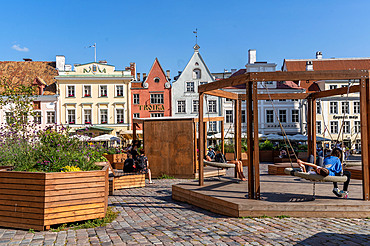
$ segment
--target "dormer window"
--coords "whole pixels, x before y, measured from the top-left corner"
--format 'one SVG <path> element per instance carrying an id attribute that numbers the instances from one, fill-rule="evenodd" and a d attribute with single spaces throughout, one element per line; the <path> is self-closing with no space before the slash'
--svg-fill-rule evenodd
<path id="1" fill-rule="evenodd" d="M 201 70 L 199 69 L 194 69 L 193 72 L 193 79 L 200 79 L 201 77 Z"/>
<path id="2" fill-rule="evenodd" d="M 197 62 L 196 61 L 195 66 L 199 66 L 199 63 Z"/>
<path id="3" fill-rule="evenodd" d="M 95 65 L 93 65 L 93 70 L 92 68 L 93 72 L 95 72 L 97 71 L 97 66 Z"/>
<path id="4" fill-rule="evenodd" d="M 155 83 L 159 83 L 160 82 L 160 78 L 156 77 L 154 80 Z"/>

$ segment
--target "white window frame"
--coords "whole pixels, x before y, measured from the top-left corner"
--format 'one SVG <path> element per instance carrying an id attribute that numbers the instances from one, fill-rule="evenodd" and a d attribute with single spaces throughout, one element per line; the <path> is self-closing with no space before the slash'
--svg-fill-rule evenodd
<path id="1" fill-rule="evenodd" d="M 208 100 L 208 112 L 211 113 L 217 113 L 217 100 Z"/>
<path id="2" fill-rule="evenodd" d="M 320 121 L 316 121 L 316 134 L 321 134 L 322 132 L 322 122 Z"/>
<path id="3" fill-rule="evenodd" d="M 338 121 L 330 121 L 330 133 L 333 134 L 338 134 L 339 126 Z M 336 130 L 337 131 L 333 132 L 333 127 L 337 127 L 336 128 Z M 334 126 L 333 122 L 334 123 L 336 123 L 336 126 Z"/>
<path id="4" fill-rule="evenodd" d="M 176 104 L 177 108 L 177 113 L 183 114 L 186 113 L 186 100 L 177 100 Z M 184 111 L 182 112 L 179 111 L 180 101 L 182 103 L 183 101 L 183 106 L 180 107 L 183 107 Z"/>
<path id="5" fill-rule="evenodd" d="M 317 103 L 316 101 L 316 112 L 317 114 L 321 114 L 322 109 L 321 104 L 322 103 L 318 101 Z"/>
<path id="6" fill-rule="evenodd" d="M 350 134 L 351 132 L 351 126 L 350 121 L 343 121 L 343 133 L 346 134 Z"/>
<path id="7" fill-rule="evenodd" d="M 43 118 L 42 115 L 42 111 L 40 110 L 34 110 L 35 115 L 34 118 L 34 123 L 39 124 L 39 125 L 42 124 L 43 120 L 41 119 Z M 40 122 L 36 122 L 36 114 L 39 114 L 40 118 Z"/>
<path id="8" fill-rule="evenodd" d="M 133 113 L 133 118 L 140 118 L 140 113 Z"/>
<path id="9" fill-rule="evenodd" d="M 76 96 L 76 85 L 74 85 L 68 84 L 70 85 L 66 85 L 66 98 L 75 98 Z M 72 96 L 70 96 L 69 91 L 69 87 L 73 87 L 73 89 L 74 95 Z"/>
<path id="10" fill-rule="evenodd" d="M 82 94 L 83 96 L 81 97 L 92 97 L 92 85 L 85 84 L 87 85 L 83 85 L 82 88 Z M 90 95 L 88 96 L 84 96 L 86 95 L 85 91 L 85 87 L 86 87 L 89 86 L 90 88 Z"/>
<path id="11" fill-rule="evenodd" d="M 192 113 L 199 113 L 199 100 L 192 100 Z"/>
<path id="12" fill-rule="evenodd" d="M 274 111 L 271 109 L 266 109 L 265 113 L 266 117 L 266 123 L 274 123 Z M 270 118 L 272 115 L 272 121 L 269 120 L 269 116 Z"/>
<path id="13" fill-rule="evenodd" d="M 299 110 L 297 109 L 292 109 L 291 114 L 293 124 L 294 123 L 298 123 L 299 121 L 300 116 L 299 114 Z M 296 119 L 293 117 L 297 117 Z"/>
<path id="14" fill-rule="evenodd" d="M 115 97 L 124 97 L 125 91 L 124 85 L 120 84 L 119 85 L 115 85 Z M 122 95 L 118 95 L 118 87 L 122 87 Z"/>
<path id="15" fill-rule="evenodd" d="M 217 121 L 209 121 L 208 128 L 209 126 L 209 131 L 213 132 L 217 132 Z"/>
<path id="16" fill-rule="evenodd" d="M 354 131 L 356 134 L 361 132 L 361 122 L 359 121 L 354 121 Z"/>
<path id="17" fill-rule="evenodd" d="M 341 106 L 342 114 L 349 114 L 350 112 L 350 105 L 349 101 L 345 102 L 341 102 Z"/>
<path id="18" fill-rule="evenodd" d="M 108 124 L 109 118 L 109 112 L 108 108 L 100 108 L 99 111 L 99 124 L 105 124 L 103 125 Z M 106 110 L 107 112 L 107 122 L 106 123 L 102 123 L 101 117 L 102 117 L 101 111 L 103 110 Z"/>
<path id="19" fill-rule="evenodd" d="M 279 119 L 281 123 L 287 123 L 287 110 L 285 109 L 280 109 L 279 112 Z M 285 111 L 285 116 L 284 114 L 280 114 L 284 111 Z M 284 118 L 284 120 L 282 116 L 286 117 Z"/>
<path id="20" fill-rule="evenodd" d="M 353 104 L 353 113 L 355 114 L 359 114 L 360 112 L 360 102 L 358 101 L 354 101 Z"/>
<path id="21" fill-rule="evenodd" d="M 105 97 L 103 98 L 108 97 L 108 85 L 102 84 L 103 85 L 99 85 L 99 97 Z M 101 86 L 102 87 L 105 86 L 106 88 L 106 96 L 102 96 L 102 92 L 101 94 L 102 91 L 101 88 L 102 90 Z"/>
<path id="22" fill-rule="evenodd" d="M 54 111 L 46 111 L 46 124 L 55 124 L 56 122 L 56 112 Z M 55 114 L 53 115 L 54 121 L 53 122 L 49 122 L 49 115 L 47 114 L 51 113 Z"/>
<path id="23" fill-rule="evenodd" d="M 133 96 L 133 105 L 139 105 L 140 103 L 140 94 L 138 93 L 134 93 Z M 139 98 L 135 98 L 136 94 L 138 97 Z M 136 101 L 138 102 L 135 102 Z"/>
<path id="24" fill-rule="evenodd" d="M 75 120 L 73 124 L 71 125 L 75 125 L 77 124 L 76 120 L 77 121 L 76 109 L 74 108 L 71 109 L 67 108 L 66 113 L 66 121 L 68 125 L 70 124 L 69 119 L 69 117 L 68 112 L 71 111 L 69 110 L 74 111 L 74 119 L 75 117 L 74 121 Z"/>
<path id="25" fill-rule="evenodd" d="M 92 118 L 93 112 L 91 108 L 84 108 L 82 113 L 83 115 L 83 124 L 92 124 Z M 90 111 L 90 123 L 86 123 L 85 112 L 86 111 Z"/>
<path id="26" fill-rule="evenodd" d="M 336 89 L 339 87 L 336 85 L 329 85 L 329 90 Z"/>
<path id="27" fill-rule="evenodd" d="M 187 81 L 186 83 L 185 81 L 185 87 L 186 85 L 185 92 L 189 92 L 191 93 L 195 92 L 195 82 L 191 81 Z"/>
<path id="28" fill-rule="evenodd" d="M 201 79 L 202 75 L 201 77 L 202 74 L 201 69 L 197 68 L 195 68 L 194 70 L 193 68 L 192 78 L 195 79 Z"/>
<path id="29" fill-rule="evenodd" d="M 338 114 L 338 102 L 329 102 L 329 114 Z M 333 104 L 333 109 L 332 107 Z M 335 108 L 334 106 L 335 104 Z"/>
<path id="30" fill-rule="evenodd" d="M 164 117 L 164 113 L 151 113 L 150 116 L 151 118 Z"/>
<path id="31" fill-rule="evenodd" d="M 115 111 L 115 123 L 118 124 L 124 124 L 125 118 L 125 112 L 124 108 L 116 108 Z M 121 111 L 122 109 L 122 123 L 119 123 L 118 120 L 118 111 Z"/>
<path id="32" fill-rule="evenodd" d="M 225 123 L 233 123 L 234 121 L 234 117 L 233 110 L 225 110 Z M 231 115 L 230 113 L 231 111 Z"/>
<path id="33" fill-rule="evenodd" d="M 150 104 L 164 104 L 164 93 L 150 93 Z"/>

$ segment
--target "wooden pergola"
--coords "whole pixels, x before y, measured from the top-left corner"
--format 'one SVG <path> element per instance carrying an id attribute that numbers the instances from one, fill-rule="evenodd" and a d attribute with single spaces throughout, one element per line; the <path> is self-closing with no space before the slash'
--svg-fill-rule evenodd
<path id="1" fill-rule="evenodd" d="M 199 122 L 204 122 L 204 95 L 206 94 L 235 100 L 235 133 L 236 155 L 239 161 L 241 158 L 241 104 L 242 100 L 246 100 L 247 144 L 248 170 L 248 193 L 249 199 L 260 199 L 259 152 L 258 127 L 258 100 L 297 99 L 306 99 L 308 104 L 307 111 L 308 155 L 312 155 L 316 158 L 316 99 L 346 94 L 348 89 L 347 87 L 311 93 L 298 93 L 258 94 L 257 86 L 258 82 L 271 81 L 309 81 L 332 80 L 359 80 L 360 84 L 349 87 L 349 93 L 360 92 L 361 146 L 362 161 L 363 183 L 363 199 L 369 201 L 370 185 L 369 153 L 370 149 L 369 136 L 370 132 L 368 126 L 370 123 L 370 95 L 369 74 L 369 70 L 344 70 L 342 71 L 313 71 L 291 72 L 252 72 L 198 86 L 199 96 Z M 204 186 L 203 161 L 203 157 L 205 154 L 205 148 L 203 144 L 199 145 L 199 185 Z M 221 90 L 222 88 L 246 84 L 246 94 L 238 94 Z M 199 124 L 199 138 L 200 143 L 205 142 L 205 128 L 204 124 Z"/>

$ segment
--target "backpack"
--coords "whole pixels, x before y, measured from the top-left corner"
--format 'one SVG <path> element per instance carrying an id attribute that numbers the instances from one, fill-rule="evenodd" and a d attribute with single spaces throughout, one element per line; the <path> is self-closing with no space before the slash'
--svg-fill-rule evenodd
<path id="1" fill-rule="evenodd" d="M 131 159 L 126 159 L 124 163 L 123 171 L 126 173 L 130 172 L 134 172 L 134 163 L 133 159 L 129 158 Z"/>
<path id="2" fill-rule="evenodd" d="M 141 170 L 145 168 L 146 166 L 146 157 L 144 156 L 138 156 L 136 162 L 136 166 L 137 170 Z"/>
<path id="3" fill-rule="evenodd" d="M 216 154 L 215 158 L 215 162 L 223 163 L 227 163 L 226 162 L 224 155 L 221 153 L 217 153 L 219 154 Z"/>

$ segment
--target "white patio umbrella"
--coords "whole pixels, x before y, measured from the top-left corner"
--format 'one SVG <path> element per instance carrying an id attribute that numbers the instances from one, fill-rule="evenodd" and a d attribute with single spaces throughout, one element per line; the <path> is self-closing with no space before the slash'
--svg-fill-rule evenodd
<path id="1" fill-rule="evenodd" d="M 283 140 L 283 136 L 275 134 L 270 134 L 266 135 L 266 137 L 268 140 L 277 141 Z"/>
<path id="2" fill-rule="evenodd" d="M 91 141 L 120 141 L 120 138 L 117 137 L 109 134 L 106 134 L 102 135 L 92 138 Z"/>
<path id="3" fill-rule="evenodd" d="M 74 135 L 70 137 L 72 138 L 76 138 L 80 141 L 92 141 L 92 138 L 88 136 L 84 135 Z"/>

